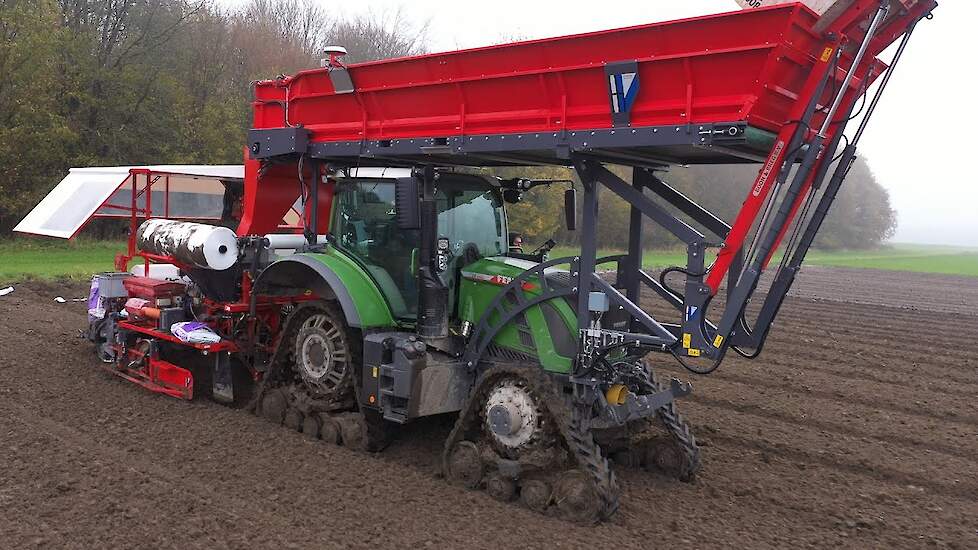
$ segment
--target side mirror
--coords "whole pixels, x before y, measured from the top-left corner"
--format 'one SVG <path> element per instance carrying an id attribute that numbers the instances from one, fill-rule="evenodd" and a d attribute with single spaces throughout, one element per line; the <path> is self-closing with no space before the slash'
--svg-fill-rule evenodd
<path id="1" fill-rule="evenodd" d="M 571 231 L 576 230 L 577 210 L 576 189 L 572 188 L 566 190 L 564 194 L 564 208 L 566 228 Z"/>
<path id="2" fill-rule="evenodd" d="M 421 228 L 421 221 L 419 185 L 419 180 L 413 177 L 407 178 L 398 178 L 395 184 L 395 218 L 398 229 L 405 230 L 416 230 Z"/>
<path id="3" fill-rule="evenodd" d="M 503 200 L 507 203 L 511 204 L 515 204 L 519 203 L 522 197 L 522 192 L 517 189 L 503 189 L 502 192 Z"/>

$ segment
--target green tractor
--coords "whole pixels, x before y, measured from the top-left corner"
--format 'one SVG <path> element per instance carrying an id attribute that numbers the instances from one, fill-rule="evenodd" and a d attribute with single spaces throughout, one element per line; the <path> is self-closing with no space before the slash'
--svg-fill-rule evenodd
<path id="1" fill-rule="evenodd" d="M 511 246 L 505 207 L 532 187 L 566 182 L 506 180 L 425 167 L 416 169 L 354 169 L 327 181 L 330 196 L 328 235 L 268 265 L 256 280 L 253 293 L 267 298 L 310 295 L 319 298 L 290 308 L 273 355 L 264 361 L 264 376 L 253 405 L 258 414 L 296 429 L 308 436 L 374 452 L 386 446 L 396 426 L 430 415 L 455 414 L 459 416 L 444 448 L 443 471 L 449 481 L 468 488 L 483 488 L 500 501 L 517 500 L 537 511 L 553 510 L 572 521 L 594 521 L 609 517 L 618 507 L 618 488 L 607 459 L 661 470 L 690 481 L 700 466 L 699 451 L 686 423 L 676 412 L 674 400 L 691 390 L 676 380 L 661 384 L 642 359 L 651 347 L 640 334 L 626 340 L 632 317 L 620 306 L 612 307 L 603 292 L 586 293 L 587 327 L 581 327 L 575 280 L 580 257 L 548 260 L 553 241 L 528 254 Z M 575 226 L 574 188 L 566 192 L 568 224 Z M 597 259 L 598 264 L 622 262 L 624 257 Z"/>

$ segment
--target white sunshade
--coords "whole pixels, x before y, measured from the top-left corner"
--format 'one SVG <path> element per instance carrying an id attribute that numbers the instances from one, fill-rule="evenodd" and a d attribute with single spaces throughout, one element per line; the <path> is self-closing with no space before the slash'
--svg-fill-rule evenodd
<path id="1" fill-rule="evenodd" d="M 159 175 L 178 176 L 181 182 L 201 178 L 213 180 L 244 179 L 244 168 L 240 165 L 161 165 L 157 166 L 136 166 L 81 168 L 72 168 L 67 176 L 14 228 L 15 232 L 49 236 L 67 239 L 72 238 L 77 232 L 121 186 L 130 180 L 130 169 L 144 169 Z M 144 186 L 138 182 L 137 190 Z"/>

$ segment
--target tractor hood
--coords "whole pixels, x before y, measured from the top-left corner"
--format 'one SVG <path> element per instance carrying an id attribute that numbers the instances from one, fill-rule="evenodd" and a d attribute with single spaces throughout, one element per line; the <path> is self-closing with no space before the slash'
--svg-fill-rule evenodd
<path id="1" fill-rule="evenodd" d="M 500 330 L 489 350 L 489 354 L 512 360 L 536 360 L 553 372 L 569 372 L 576 349 L 576 313 L 572 303 L 561 296 L 528 308 Z M 462 268 L 458 304 L 458 315 L 461 321 L 478 326 L 488 311 L 489 323 L 497 323 L 496 314 L 491 312 L 493 302 L 502 290 L 524 272 L 540 265 L 531 261 L 500 256 L 481 259 Z M 553 289 L 570 284 L 570 275 L 568 271 L 549 267 L 544 272 L 549 287 Z M 522 289 L 526 296 L 539 296 L 543 290 L 537 274 L 527 279 Z"/>
<path id="2" fill-rule="evenodd" d="M 498 287 L 503 287 L 509 284 L 515 278 L 527 270 L 534 268 L 539 264 L 532 261 L 502 256 L 496 256 L 481 259 L 465 267 L 461 271 L 462 279 Z M 552 267 L 544 269 L 544 274 L 550 286 L 567 286 L 571 284 L 569 270 Z M 533 277 L 527 282 L 533 285 L 537 282 L 537 277 Z M 528 289 L 530 294 L 538 294 L 531 289 Z"/>

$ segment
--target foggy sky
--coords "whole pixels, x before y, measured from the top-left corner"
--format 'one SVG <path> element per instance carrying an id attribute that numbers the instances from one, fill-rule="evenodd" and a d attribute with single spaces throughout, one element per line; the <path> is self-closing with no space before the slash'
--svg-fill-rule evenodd
<path id="1" fill-rule="evenodd" d="M 978 20 L 978 2 L 948 1 L 936 10 L 934 20 L 921 22 L 859 147 L 882 185 L 888 189 L 900 221 L 894 241 L 978 246 L 978 179 L 969 165 L 969 139 L 978 122 L 970 67 L 976 65 L 965 48 L 970 23 Z M 427 25 L 428 43 L 434 52 L 493 44 L 510 37 L 539 38 L 592 31 L 739 9 L 734 0 L 621 0 L 605 5 L 579 0 L 552 1 L 496 0 L 491 2 L 428 0 L 362 0 L 358 3 L 343 4 L 340 11 L 348 15 L 363 13 L 389 14 L 400 8 L 409 24 L 419 27 Z M 336 10 L 337 3 L 321 0 L 328 9 Z M 882 56 L 887 62 L 893 51 Z M 227 0 L 239 5 L 245 0 Z"/>

